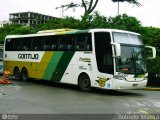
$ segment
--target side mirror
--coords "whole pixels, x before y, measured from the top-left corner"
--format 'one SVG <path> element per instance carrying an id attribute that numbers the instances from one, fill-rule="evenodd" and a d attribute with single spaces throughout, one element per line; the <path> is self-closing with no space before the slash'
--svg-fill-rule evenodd
<path id="1" fill-rule="evenodd" d="M 115 46 L 115 55 L 113 56 L 117 57 L 120 57 L 121 55 L 121 47 L 119 43 L 117 43 L 111 42 L 111 45 Z"/>
<path id="2" fill-rule="evenodd" d="M 148 48 L 152 50 L 152 57 L 148 57 L 148 59 L 155 59 L 156 57 L 156 48 L 151 46 L 146 46 L 144 47 Z"/>

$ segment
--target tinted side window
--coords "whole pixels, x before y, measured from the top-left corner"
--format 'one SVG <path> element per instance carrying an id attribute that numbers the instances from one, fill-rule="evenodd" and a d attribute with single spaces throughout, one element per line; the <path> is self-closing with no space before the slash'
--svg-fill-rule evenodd
<path id="1" fill-rule="evenodd" d="M 75 38 L 74 35 L 62 35 L 64 36 L 59 36 L 59 50 L 62 51 L 60 50 L 64 51 L 62 50 L 67 51 L 73 51 L 74 49 L 75 42 Z"/>
<path id="2" fill-rule="evenodd" d="M 13 47 L 13 43 L 14 43 L 13 39 L 7 39 L 5 42 L 5 50 L 7 51 L 11 51 Z"/>
<path id="3" fill-rule="evenodd" d="M 17 38 L 7 39 L 6 42 L 6 46 L 5 50 L 8 51 L 90 51 L 92 50 L 92 46 L 91 35 L 90 33 L 83 33 L 79 34 L 75 34 L 63 35 L 43 36 L 35 37 Z"/>
<path id="4" fill-rule="evenodd" d="M 21 50 L 21 40 L 20 42 L 19 38 L 14 38 L 12 39 L 7 39 L 6 41 L 6 45 L 5 50 L 8 51 L 17 51 Z"/>
<path id="5" fill-rule="evenodd" d="M 32 40 L 31 43 L 31 50 L 34 51 L 42 51 L 43 49 L 43 45 L 44 41 L 43 41 L 42 37 L 34 37 L 30 39 Z"/>
<path id="6" fill-rule="evenodd" d="M 28 51 L 31 50 L 31 38 L 20 38 L 19 41 L 21 41 L 21 45 L 22 45 L 20 50 L 24 51 Z"/>
<path id="7" fill-rule="evenodd" d="M 77 39 L 76 40 L 76 50 L 79 51 L 91 51 L 92 50 L 92 46 L 91 35 L 90 33 L 83 33 L 81 34 L 76 34 Z"/>
<path id="8" fill-rule="evenodd" d="M 53 49 L 53 51 L 58 49 L 58 40 L 57 36 L 46 36 L 41 38 L 44 40 L 43 49 L 45 51 L 52 51 Z"/>

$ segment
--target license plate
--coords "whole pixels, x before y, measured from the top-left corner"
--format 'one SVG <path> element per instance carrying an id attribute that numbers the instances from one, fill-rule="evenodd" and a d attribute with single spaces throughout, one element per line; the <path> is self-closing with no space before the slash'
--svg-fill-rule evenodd
<path id="1" fill-rule="evenodd" d="M 136 87 L 138 86 L 138 84 L 134 84 L 131 86 Z"/>

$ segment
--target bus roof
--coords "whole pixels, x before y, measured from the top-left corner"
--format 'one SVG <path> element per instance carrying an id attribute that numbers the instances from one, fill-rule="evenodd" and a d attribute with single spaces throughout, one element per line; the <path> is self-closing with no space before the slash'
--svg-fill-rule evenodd
<path id="1" fill-rule="evenodd" d="M 124 30 L 112 29 L 90 29 L 91 32 L 104 32 L 102 31 L 109 32 L 115 32 L 126 33 L 130 34 L 141 35 L 138 33 L 132 32 Z"/>
<path id="2" fill-rule="evenodd" d="M 34 34 L 19 35 L 10 35 L 6 36 L 6 39 L 11 38 L 16 38 L 29 37 L 44 36 L 54 35 L 67 34 L 71 34 L 84 33 L 99 32 L 115 32 L 126 33 L 131 34 L 140 35 L 140 34 L 133 32 L 123 30 L 111 29 L 88 29 L 82 30 L 74 29 L 70 29 L 66 28 L 68 29 L 64 28 L 66 29 L 61 29 L 47 30 L 40 31 Z"/>

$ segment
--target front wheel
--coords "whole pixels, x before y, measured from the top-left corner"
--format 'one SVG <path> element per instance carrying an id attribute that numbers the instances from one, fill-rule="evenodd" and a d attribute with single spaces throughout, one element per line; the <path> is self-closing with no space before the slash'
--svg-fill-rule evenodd
<path id="1" fill-rule="evenodd" d="M 81 75 L 78 81 L 78 85 L 81 90 L 84 91 L 91 91 L 91 85 L 90 80 L 88 76 L 89 75 L 84 74 L 82 75 Z"/>
<path id="2" fill-rule="evenodd" d="M 23 68 L 21 72 L 21 77 L 22 81 L 28 81 L 28 72 L 26 68 Z"/>

